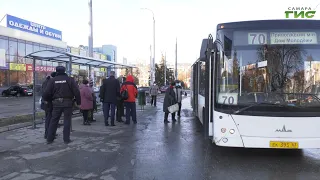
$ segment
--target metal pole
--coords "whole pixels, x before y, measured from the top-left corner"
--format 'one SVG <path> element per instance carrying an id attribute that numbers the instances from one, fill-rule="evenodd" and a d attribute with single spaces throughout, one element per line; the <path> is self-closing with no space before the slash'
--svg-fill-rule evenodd
<path id="1" fill-rule="evenodd" d="M 89 0 L 88 4 L 89 10 L 89 24 L 88 22 L 89 28 L 88 44 L 89 52 L 89 57 L 93 57 L 93 24 L 92 9 L 92 0 Z"/>
<path id="2" fill-rule="evenodd" d="M 69 59 L 68 68 L 68 74 L 71 78 L 72 68 L 72 58 L 70 55 Z M 70 132 L 74 131 L 72 129 L 72 120 L 71 118 L 70 127 Z"/>
<path id="3" fill-rule="evenodd" d="M 152 64 L 153 68 L 153 79 L 152 79 L 154 83 L 155 81 L 155 21 L 154 14 L 152 11 L 153 15 L 153 60 Z"/>
<path id="4" fill-rule="evenodd" d="M 152 51 L 151 47 L 152 47 L 150 43 L 150 82 L 149 86 L 151 86 L 153 84 L 152 79 L 153 81 L 152 76 L 152 67 L 153 69 L 152 61 L 153 63 L 152 58 Z"/>
<path id="5" fill-rule="evenodd" d="M 153 57 L 152 61 L 150 65 L 151 69 L 150 67 L 150 81 L 153 83 L 155 80 L 155 21 L 154 12 L 151 10 L 147 8 L 142 8 L 140 9 L 147 10 L 148 10 L 152 12 L 153 18 Z"/>
<path id="6" fill-rule="evenodd" d="M 177 39 L 176 37 L 176 42 L 175 55 L 175 78 L 177 81 L 178 77 L 177 66 Z"/>
<path id="7" fill-rule="evenodd" d="M 164 86 L 166 86 L 166 68 L 167 70 L 166 65 L 166 54 L 165 52 L 164 65 Z"/>
<path id="8" fill-rule="evenodd" d="M 33 126 L 32 126 L 34 130 L 36 127 L 36 84 L 35 86 L 36 82 L 36 72 L 35 70 L 36 60 L 37 59 L 33 58 Z"/>

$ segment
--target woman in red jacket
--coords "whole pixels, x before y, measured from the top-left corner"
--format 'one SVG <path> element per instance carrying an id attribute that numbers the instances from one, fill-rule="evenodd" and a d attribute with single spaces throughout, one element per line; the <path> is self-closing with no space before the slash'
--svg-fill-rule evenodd
<path id="1" fill-rule="evenodd" d="M 130 124 L 130 116 L 132 117 L 132 121 L 136 124 L 137 123 L 136 112 L 136 99 L 138 91 L 137 92 L 137 87 L 134 83 L 134 79 L 132 75 L 128 75 L 126 80 L 127 81 L 123 83 L 121 87 L 120 92 L 121 94 L 123 91 L 127 91 L 128 93 L 128 97 L 125 101 L 124 99 L 124 104 L 126 108 L 126 120 L 125 124 Z"/>

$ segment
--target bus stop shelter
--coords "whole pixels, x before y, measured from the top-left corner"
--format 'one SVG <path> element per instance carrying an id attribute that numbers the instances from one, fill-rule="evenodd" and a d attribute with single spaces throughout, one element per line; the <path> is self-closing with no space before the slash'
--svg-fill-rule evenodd
<path id="1" fill-rule="evenodd" d="M 36 84 L 35 86 L 36 78 L 36 60 L 42 60 L 56 62 L 62 62 L 66 63 L 66 70 L 68 75 L 70 76 L 72 71 L 72 64 L 82 65 L 87 66 L 89 66 L 89 73 L 91 72 L 91 68 L 98 67 L 104 68 L 123 69 L 130 69 L 131 74 L 132 73 L 132 69 L 137 67 L 133 66 L 115 62 L 98 59 L 97 59 L 90 57 L 81 56 L 72 54 L 71 53 L 52 50 L 40 50 L 42 51 L 37 51 L 29 54 L 24 57 L 27 58 L 33 59 L 33 70 L 32 68 L 33 74 L 33 128 L 36 128 L 36 111 L 37 113 L 36 104 L 36 94 L 35 96 L 36 88 Z"/>

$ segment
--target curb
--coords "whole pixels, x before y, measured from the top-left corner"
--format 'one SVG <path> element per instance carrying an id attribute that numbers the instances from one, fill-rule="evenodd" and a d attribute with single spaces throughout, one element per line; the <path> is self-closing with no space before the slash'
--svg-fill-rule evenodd
<path id="1" fill-rule="evenodd" d="M 10 126 L 11 125 L 23 123 L 31 122 L 33 118 L 33 115 L 31 114 L 24 114 L 26 115 L 21 115 L 8 117 L 2 118 L 0 120 L 0 127 Z M 42 119 L 45 115 L 45 113 L 43 112 L 37 112 L 36 115 L 36 119 Z"/>
<path id="2" fill-rule="evenodd" d="M 33 125 L 32 119 L 32 115 L 30 113 L 29 115 L 25 115 L 17 116 L 6 118 L 0 119 L 0 133 L 1 133 L 27 127 Z M 44 123 L 44 120 L 38 118 L 43 118 L 44 116 L 44 112 L 38 112 L 36 116 L 37 116 L 36 125 Z M 80 113 L 76 113 L 72 115 L 72 121 L 75 120 L 77 120 L 73 118 L 78 118 L 82 116 L 82 114 Z M 142 112 L 150 109 L 151 107 L 147 105 L 144 110 L 140 110 L 139 105 L 137 105 L 137 112 Z M 1 122 L 3 121 L 7 121 L 5 122 L 12 121 L 12 119 L 14 119 L 13 121 L 19 123 L 12 123 L 8 125 L 8 124 L 1 126 L 2 124 L 6 124 Z M 98 111 L 95 113 L 93 114 L 97 114 L 102 112 L 102 110 L 98 108 Z M 58 123 L 62 122 L 63 125 L 63 116 L 61 116 L 61 118 Z M 16 118 L 18 119 L 15 119 Z M 27 121 L 29 122 L 26 122 Z"/>

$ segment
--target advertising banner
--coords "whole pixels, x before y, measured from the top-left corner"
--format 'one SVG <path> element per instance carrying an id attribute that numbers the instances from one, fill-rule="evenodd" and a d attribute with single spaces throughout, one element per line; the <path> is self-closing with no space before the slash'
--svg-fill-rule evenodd
<path id="1" fill-rule="evenodd" d="M 80 49 L 72 47 L 70 47 L 70 53 L 75 55 L 79 55 L 80 53 Z"/>
<path id="2" fill-rule="evenodd" d="M 33 71 L 33 67 L 32 64 L 26 64 L 26 71 Z"/>
<path id="3" fill-rule="evenodd" d="M 26 64 L 22 64 L 10 63 L 9 68 L 11 69 L 9 70 L 20 71 L 26 71 Z"/>
<path id="4" fill-rule="evenodd" d="M 54 67 L 46 66 L 36 66 L 36 70 L 35 68 L 36 71 L 45 72 L 54 72 L 55 70 L 55 68 Z"/>
<path id="5" fill-rule="evenodd" d="M 58 30 L 45 26 L 26 20 L 20 18 L 7 14 L 7 27 L 14 29 L 15 29 L 26 32 L 31 33 L 49 38 L 51 38 L 57 40 L 62 40 L 62 32 Z"/>
<path id="6" fill-rule="evenodd" d="M 100 58 L 101 56 L 101 60 L 107 60 L 107 56 L 103 54 L 101 54 Z"/>
<path id="7" fill-rule="evenodd" d="M 36 66 L 35 71 L 40 72 L 53 72 L 55 71 L 55 67 L 49 66 Z M 33 71 L 33 65 L 31 64 L 26 64 L 26 70 L 29 71 Z"/>
<path id="8" fill-rule="evenodd" d="M 80 66 L 78 65 L 72 65 L 72 69 L 79 70 L 80 68 Z"/>

